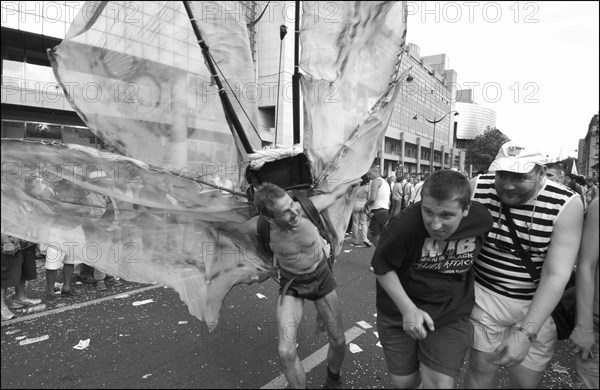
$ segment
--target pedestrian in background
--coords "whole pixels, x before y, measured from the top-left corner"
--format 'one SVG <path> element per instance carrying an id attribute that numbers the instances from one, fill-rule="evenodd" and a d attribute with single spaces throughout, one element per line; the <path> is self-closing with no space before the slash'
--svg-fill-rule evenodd
<path id="1" fill-rule="evenodd" d="M 368 227 L 368 217 L 364 207 L 369 194 L 370 186 L 370 181 L 368 175 L 366 174 L 361 177 L 362 180 L 358 188 L 358 189 L 353 207 L 352 218 L 352 239 L 351 244 L 355 247 L 369 247 L 373 244 L 367 239 Z"/>
<path id="2" fill-rule="evenodd" d="M 369 196 L 365 205 L 365 211 L 369 214 L 370 220 L 368 237 L 370 242 L 376 245 L 387 221 L 389 217 L 389 211 L 391 195 L 391 189 L 387 181 L 381 177 L 380 169 L 378 165 L 373 165 L 370 169 L 368 174 L 371 181 L 370 191 Z"/>
<path id="3" fill-rule="evenodd" d="M 599 199 L 597 198 L 590 203 L 585 221 L 578 262 L 576 280 L 576 325 L 569 339 L 576 354 L 575 365 L 578 381 L 577 385 L 587 389 L 599 389 L 599 329 L 600 325 L 599 308 L 600 279 L 599 266 L 599 243 L 598 239 L 599 231 Z"/>
<path id="4" fill-rule="evenodd" d="M 15 318 L 14 314 L 11 310 L 19 309 L 40 304 L 43 300 L 30 298 L 26 297 L 26 282 L 30 280 L 35 280 L 37 276 L 36 263 L 36 255 L 35 244 L 3 234 L 1 236 L 2 243 L 1 262 L 1 320 L 4 321 Z M 11 302 L 7 302 L 6 296 L 8 287 L 15 287 L 15 295 Z"/>

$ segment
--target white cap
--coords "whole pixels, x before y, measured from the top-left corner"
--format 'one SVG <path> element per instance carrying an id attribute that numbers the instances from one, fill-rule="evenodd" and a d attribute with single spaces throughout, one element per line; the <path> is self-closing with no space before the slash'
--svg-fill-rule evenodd
<path id="1" fill-rule="evenodd" d="M 490 172 L 499 171 L 507 171 L 517 173 L 527 173 L 531 171 L 535 168 L 535 165 L 542 165 L 546 162 L 544 156 L 539 151 L 534 150 L 516 142 L 511 141 L 502 145 L 495 159 L 491 164 L 488 171 Z"/>

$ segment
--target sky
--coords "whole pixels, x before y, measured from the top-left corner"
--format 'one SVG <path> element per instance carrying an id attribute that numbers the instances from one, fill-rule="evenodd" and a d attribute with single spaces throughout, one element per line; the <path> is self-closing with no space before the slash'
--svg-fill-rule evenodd
<path id="1" fill-rule="evenodd" d="M 513 140 L 535 147 L 551 159 L 577 157 L 578 140 L 585 137 L 592 116 L 599 112 L 599 3 L 566 1 L 549 2 L 416 2 L 408 1 L 407 42 L 419 45 L 421 56 L 445 53 L 449 58 L 449 68 L 457 71 L 459 89 L 474 88 L 475 102 L 496 112 L 496 127 Z"/>

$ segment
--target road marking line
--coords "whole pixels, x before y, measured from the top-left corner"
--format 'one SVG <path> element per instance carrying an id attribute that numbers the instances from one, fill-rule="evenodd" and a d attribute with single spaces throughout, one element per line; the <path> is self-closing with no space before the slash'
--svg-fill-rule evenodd
<path id="1" fill-rule="evenodd" d="M 327 344 L 303 360 L 302 363 L 306 373 L 307 373 L 317 366 L 322 362 L 326 360 L 329 344 Z M 287 387 L 288 383 L 283 373 L 265 385 L 260 389 L 283 389 Z M 346 344 L 347 344 L 366 332 L 366 331 L 359 327 L 355 326 L 345 332 Z"/>
<path id="2" fill-rule="evenodd" d="M 106 301 L 111 300 L 120 295 L 126 294 L 131 295 L 136 294 L 158 288 L 162 288 L 164 285 L 156 285 L 129 291 L 125 291 L 117 294 L 80 303 L 57 308 L 54 309 L 28 315 L 18 317 L 15 319 L 7 321 L 3 321 L 1 324 L 2 327 L 25 321 L 33 320 L 42 317 L 54 314 L 76 309 L 94 304 L 101 303 Z"/>

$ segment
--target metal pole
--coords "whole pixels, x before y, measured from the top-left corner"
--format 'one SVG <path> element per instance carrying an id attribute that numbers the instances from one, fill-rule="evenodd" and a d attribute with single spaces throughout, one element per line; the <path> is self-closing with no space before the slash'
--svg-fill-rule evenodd
<path id="1" fill-rule="evenodd" d="M 278 73 L 278 79 L 277 86 L 278 90 L 277 97 L 277 101 L 275 119 L 275 133 L 274 144 L 277 148 L 277 139 L 278 121 L 278 117 L 280 109 L 279 107 L 280 89 L 281 91 L 280 84 L 281 72 L 282 52 L 283 40 L 287 32 L 287 27 L 284 25 L 280 25 L 280 53 Z"/>
<path id="2" fill-rule="evenodd" d="M 430 173 L 433 173 L 435 169 L 434 168 L 434 160 L 435 146 L 435 142 L 436 126 L 437 122 L 434 118 L 433 125 L 433 130 L 432 147 L 430 159 L 431 159 L 430 169 Z"/>

